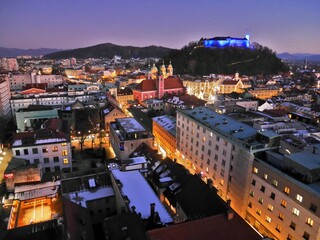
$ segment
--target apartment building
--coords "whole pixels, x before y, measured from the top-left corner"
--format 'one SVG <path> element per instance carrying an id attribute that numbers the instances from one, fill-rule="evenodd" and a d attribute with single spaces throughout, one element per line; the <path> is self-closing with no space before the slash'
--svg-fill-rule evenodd
<path id="1" fill-rule="evenodd" d="M 202 175 L 205 180 L 211 179 L 220 196 L 225 200 L 231 200 L 231 206 L 240 216 L 245 217 L 252 177 L 252 171 L 254 159 L 254 154 L 260 151 L 264 151 L 269 149 L 278 148 L 280 140 L 279 136 L 274 133 L 266 131 L 258 131 L 250 126 L 235 120 L 225 115 L 219 114 L 212 110 L 203 107 L 199 107 L 194 109 L 186 110 L 177 109 L 177 120 L 176 129 L 177 149 L 181 156 L 181 160 L 185 161 L 185 165 L 189 165 Z"/>
<path id="2" fill-rule="evenodd" d="M 314 240 L 320 238 L 320 219 L 319 215 L 320 201 L 319 179 L 320 167 L 320 153 L 316 149 L 320 149 L 320 144 L 300 152 L 287 155 L 283 155 L 272 152 L 258 155 L 255 160 L 253 166 L 253 176 L 250 188 L 250 196 L 246 216 L 246 220 L 252 224 L 259 232 L 275 239 L 287 239 L 291 240 L 296 239 Z"/>
<path id="3" fill-rule="evenodd" d="M 16 133 L 13 138 L 13 142 L 12 147 L 13 157 L 21 158 L 26 160 L 30 164 L 41 164 L 45 172 L 50 172 L 63 171 L 67 172 L 71 170 L 72 166 L 71 148 L 71 144 L 69 135 L 65 133 L 67 131 L 62 131 L 64 128 L 63 123 L 58 119 L 50 119 L 45 123 L 43 124 L 43 128 L 32 132 L 28 132 Z"/>
<path id="4" fill-rule="evenodd" d="M 151 147 L 153 146 L 153 138 L 143 126 L 133 118 L 117 118 L 115 122 L 110 122 L 110 138 L 111 144 L 116 155 L 119 159 L 123 160 L 129 158 L 129 156 L 141 143 L 145 143 Z"/>
<path id="5" fill-rule="evenodd" d="M 167 115 L 162 115 L 164 116 L 154 117 L 152 120 L 152 131 L 153 135 L 155 138 L 155 144 L 157 148 L 162 154 L 165 158 L 167 156 L 173 159 L 175 158 L 176 148 L 176 120 L 174 117 Z"/>
<path id="6" fill-rule="evenodd" d="M 0 116 L 2 116 L 6 118 L 7 119 L 11 118 L 11 114 L 10 99 L 10 94 L 9 85 L 6 77 L 5 76 L 1 77 L 0 75 Z"/>

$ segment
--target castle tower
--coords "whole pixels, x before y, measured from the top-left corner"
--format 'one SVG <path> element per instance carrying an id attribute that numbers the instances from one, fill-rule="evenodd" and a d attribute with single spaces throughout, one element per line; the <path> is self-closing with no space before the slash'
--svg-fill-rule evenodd
<path id="1" fill-rule="evenodd" d="M 153 65 L 150 71 L 151 71 L 152 77 L 153 78 L 155 78 L 158 72 L 158 70 L 154 63 L 153 64 Z"/>
<path id="2" fill-rule="evenodd" d="M 160 71 L 163 76 L 166 76 L 167 72 L 166 74 L 166 68 L 164 64 L 164 61 L 160 69 Z"/>
<path id="3" fill-rule="evenodd" d="M 173 67 L 171 63 L 171 59 L 167 68 L 167 72 L 168 76 L 172 76 L 173 74 Z"/>

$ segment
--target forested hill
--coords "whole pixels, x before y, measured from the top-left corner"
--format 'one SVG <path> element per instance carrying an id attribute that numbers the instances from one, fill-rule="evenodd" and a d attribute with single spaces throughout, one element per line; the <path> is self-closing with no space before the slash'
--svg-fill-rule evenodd
<path id="1" fill-rule="evenodd" d="M 275 74 L 287 71 L 287 67 L 276 55 L 271 49 L 255 43 L 253 48 L 247 49 L 231 47 L 222 49 L 218 48 L 211 48 L 197 47 L 197 43 L 193 42 L 179 50 L 172 50 L 165 59 L 165 63 L 171 60 L 175 74 L 206 75 L 213 73 L 218 74 L 233 74 L 237 71 L 241 74 L 247 75 L 268 74 Z"/>
<path id="2" fill-rule="evenodd" d="M 51 59 L 64 59 L 73 57 L 82 59 L 89 58 L 112 58 L 116 55 L 120 56 L 125 59 L 134 58 L 146 58 L 150 57 L 161 58 L 167 55 L 172 49 L 158 46 L 137 47 L 129 46 L 121 46 L 110 43 L 104 43 L 106 44 L 101 44 L 93 46 L 64 51 L 57 52 L 50 54 L 44 56 L 44 58 Z"/>

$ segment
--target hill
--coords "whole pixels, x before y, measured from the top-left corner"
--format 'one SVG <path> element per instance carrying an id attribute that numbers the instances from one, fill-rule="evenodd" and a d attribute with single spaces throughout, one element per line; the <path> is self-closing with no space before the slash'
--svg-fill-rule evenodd
<path id="1" fill-rule="evenodd" d="M 298 62 L 302 62 L 306 59 L 310 62 L 320 62 L 320 54 L 313 54 L 299 53 L 295 53 L 293 54 L 285 52 L 286 53 L 283 53 L 277 54 L 278 57 L 286 61 Z"/>
<path id="2" fill-rule="evenodd" d="M 172 50 L 165 59 L 166 62 L 171 60 L 176 74 L 207 75 L 212 73 L 221 74 L 233 74 L 237 71 L 244 75 L 271 74 L 287 71 L 287 67 L 276 55 L 272 50 L 268 48 L 255 43 L 252 48 L 247 49 L 231 47 L 225 48 L 210 48 L 198 47 L 197 42 L 193 42 L 179 50 Z"/>
<path id="3" fill-rule="evenodd" d="M 110 43 L 104 43 L 106 44 L 101 44 L 93 46 L 64 51 L 52 53 L 45 56 L 43 58 L 52 59 L 61 59 L 73 57 L 82 59 L 89 58 L 113 58 L 116 54 L 126 59 L 131 58 L 144 58 L 151 57 L 160 58 L 168 54 L 172 49 L 158 46 L 137 47 L 129 46 L 121 46 Z"/>
<path id="4" fill-rule="evenodd" d="M 36 49 L 26 49 L 8 48 L 0 47 L 0 56 L 1 58 L 6 57 L 14 57 L 26 55 L 24 56 L 30 56 L 37 57 L 41 55 L 45 55 L 51 53 L 59 51 L 61 51 L 61 49 L 42 48 Z"/>

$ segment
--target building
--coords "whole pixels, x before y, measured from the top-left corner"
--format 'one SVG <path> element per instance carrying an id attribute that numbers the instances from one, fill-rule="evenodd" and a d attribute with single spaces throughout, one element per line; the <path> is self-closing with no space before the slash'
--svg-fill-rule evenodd
<path id="1" fill-rule="evenodd" d="M 133 118 L 117 118 L 115 122 L 110 122 L 110 138 L 111 144 L 116 155 L 119 159 L 123 160 L 127 159 L 132 152 L 142 143 L 145 143 L 151 147 L 153 146 L 153 138 L 148 132 L 138 121 Z"/>
<path id="2" fill-rule="evenodd" d="M 216 37 L 208 39 L 206 38 L 201 38 L 198 44 L 198 46 L 202 47 L 211 48 L 219 48 L 232 47 L 245 48 L 249 48 L 250 46 L 249 36 L 248 34 L 244 37 L 246 38 L 236 38 L 228 36 L 229 37 Z"/>
<path id="3" fill-rule="evenodd" d="M 158 151 L 160 151 L 165 158 L 167 156 L 173 159 L 175 158 L 176 148 L 176 118 L 168 115 L 163 115 L 165 116 L 154 117 L 152 120 L 152 133 L 155 138 L 155 144 L 157 147 Z"/>
<path id="4" fill-rule="evenodd" d="M 123 88 L 117 89 L 117 93 L 115 97 L 117 101 L 119 104 L 120 108 L 128 106 L 128 102 L 130 102 L 134 100 L 133 97 L 133 93 L 131 89 L 127 87 Z"/>
<path id="5" fill-rule="evenodd" d="M 170 76 L 166 78 L 165 79 L 163 75 L 159 75 L 157 79 L 152 79 L 150 75 L 148 75 L 148 79 L 143 81 L 139 84 L 137 86 L 133 91 L 133 95 L 134 99 L 138 101 L 140 103 L 148 99 L 156 98 L 160 99 L 167 93 L 171 94 L 178 95 L 185 93 L 185 89 L 183 85 L 182 80 L 179 78 L 174 76 Z"/>
<path id="6" fill-rule="evenodd" d="M 202 79 L 188 80 L 184 80 L 183 83 L 187 90 L 187 94 L 191 95 L 195 95 L 197 97 L 201 99 L 209 100 L 213 98 L 212 97 L 216 95 L 218 91 L 220 83 L 220 79 L 208 78 L 204 78 Z"/>
<path id="7" fill-rule="evenodd" d="M 154 110 L 163 110 L 164 108 L 164 104 L 163 100 L 155 99 L 148 99 L 144 101 L 140 104 L 149 110 L 153 109 Z"/>
<path id="8" fill-rule="evenodd" d="M 43 123 L 43 128 L 35 131 L 31 132 L 16 133 L 13 138 L 13 142 L 12 147 L 13 157 L 21 158 L 26 159 L 28 164 L 41 164 L 45 172 L 52 172 L 59 171 L 68 172 L 72 169 L 71 146 L 69 135 L 64 132 L 68 132 L 64 128 L 62 121 L 58 119 L 49 119 L 44 125 Z"/>
<path id="9" fill-rule="evenodd" d="M 277 96 L 281 91 L 281 89 L 279 87 L 275 86 L 268 86 L 264 87 L 257 87 L 250 89 L 248 89 L 248 92 L 254 97 L 261 99 L 266 99 L 271 98 Z"/>
<path id="10" fill-rule="evenodd" d="M 252 171 L 255 153 L 279 147 L 280 141 L 278 135 L 267 131 L 258 131 L 250 126 L 235 120 L 225 115 L 219 114 L 214 111 L 203 107 L 187 110 L 177 109 L 176 137 L 177 141 L 177 148 L 185 165 L 192 167 L 197 172 L 201 174 L 204 179 L 212 179 L 214 187 L 218 189 L 218 194 L 225 200 L 231 200 L 231 206 L 241 217 L 245 217 L 252 175 Z"/>
<path id="11" fill-rule="evenodd" d="M 236 75 L 236 78 L 232 80 L 223 80 L 220 85 L 219 93 L 224 94 L 228 94 L 234 92 L 240 93 L 244 92 L 244 90 L 251 87 L 251 85 L 250 81 L 238 79 Z"/>
<path id="12" fill-rule="evenodd" d="M 0 116 L 3 117 L 8 120 L 10 119 L 12 115 L 11 114 L 10 97 L 10 93 L 9 84 L 6 76 L 0 76 Z"/>
<path id="13" fill-rule="evenodd" d="M 125 113 L 123 113 L 121 109 L 117 107 L 110 105 L 110 106 L 102 110 L 103 115 L 104 119 L 104 123 L 105 131 L 109 133 L 110 131 L 110 123 L 115 121 L 118 118 L 123 118 L 127 117 Z"/>
<path id="14" fill-rule="evenodd" d="M 269 151 L 264 154 L 260 154 L 255 158 L 253 166 L 253 175 L 250 188 L 250 195 L 247 206 L 246 220 L 252 224 L 261 234 L 277 239 L 305 239 L 312 240 L 319 239 L 320 233 L 320 219 L 319 215 L 320 197 L 319 182 L 320 164 L 319 143 L 310 148 L 288 155 L 284 155 Z"/>
<path id="15" fill-rule="evenodd" d="M 3 58 L 1 59 L 0 60 L 0 68 L 2 68 L 8 71 L 15 71 L 19 70 L 19 65 L 17 61 L 17 59 L 13 58 Z"/>

